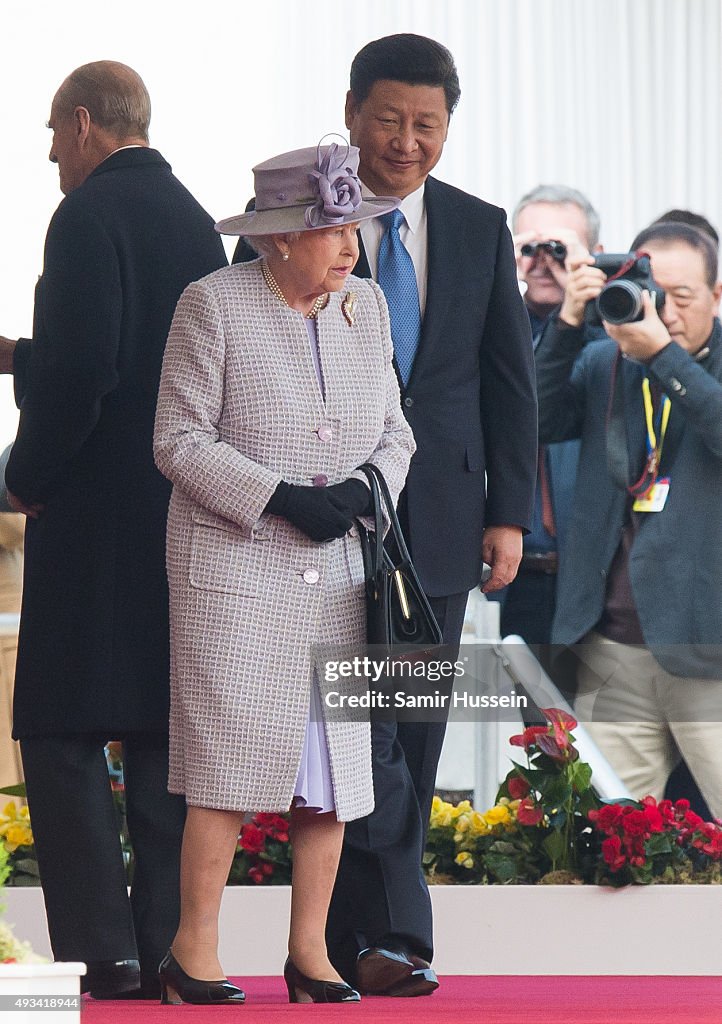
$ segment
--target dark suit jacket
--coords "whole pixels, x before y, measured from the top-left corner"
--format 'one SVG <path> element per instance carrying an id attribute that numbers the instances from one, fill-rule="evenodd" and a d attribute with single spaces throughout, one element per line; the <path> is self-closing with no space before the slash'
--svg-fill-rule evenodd
<path id="1" fill-rule="evenodd" d="M 673 400 L 659 474 L 671 477 L 669 496 L 662 512 L 641 514 L 629 562 L 630 579 L 644 640 L 663 667 L 673 674 L 694 677 L 720 677 L 719 645 L 722 634 L 722 347 L 722 329 L 716 320 L 707 357 L 698 363 L 677 344 L 671 343 L 648 364 L 649 374 Z M 575 644 L 600 621 L 605 601 L 607 574 L 620 541 L 628 498 L 625 490 L 615 483 L 606 464 L 610 384 L 618 350 L 613 340 L 599 342 L 586 348 L 575 363 L 583 342 L 581 330 L 560 329 L 555 319 L 547 328 L 536 353 L 542 442 L 581 437 L 580 460 L 565 559 L 560 569 L 553 643 Z M 644 367 L 630 360 L 621 360 L 618 371 L 624 402 L 630 480 L 638 478 L 646 442 L 641 389 Z"/>
<path id="2" fill-rule="evenodd" d="M 16 677 L 14 736 L 52 733 L 168 728 L 168 603 L 165 567 L 165 524 L 170 485 L 155 467 L 152 451 L 154 416 L 163 350 L 176 302 L 187 284 L 226 264 L 223 247 L 209 216 L 179 182 L 158 151 L 134 147 L 111 155 L 59 205 L 48 229 L 43 273 L 36 290 L 33 339 L 16 350 L 16 384 L 21 412 L 18 433 L 6 470 L 7 488 L 28 503 L 43 502 L 46 511 L 27 524 L 24 590 Z"/>
<path id="3" fill-rule="evenodd" d="M 536 471 L 537 424 L 532 345 L 528 318 L 518 287 L 511 239 L 502 210 L 430 177 L 425 190 L 428 231 L 428 291 L 420 344 L 408 386 L 402 390 L 402 406 L 418 443 L 399 508 L 406 510 L 411 553 L 423 586 L 431 596 L 444 596 L 472 589 L 480 580 L 482 531 L 485 525 L 513 524 L 529 529 Z M 371 275 L 363 250 L 353 273 L 364 278 Z M 256 255 L 241 242 L 234 258 L 238 262 Z"/>

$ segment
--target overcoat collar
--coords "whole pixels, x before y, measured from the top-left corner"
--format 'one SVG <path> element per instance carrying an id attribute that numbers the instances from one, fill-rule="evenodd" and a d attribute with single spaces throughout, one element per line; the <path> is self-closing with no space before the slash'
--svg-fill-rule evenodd
<path id="1" fill-rule="evenodd" d="M 91 173 L 88 177 L 96 176 L 106 172 L 124 168 L 130 168 L 145 167 L 153 165 L 164 166 L 170 170 L 170 166 L 157 150 L 146 147 L 129 147 L 117 150 L 101 162 Z"/>

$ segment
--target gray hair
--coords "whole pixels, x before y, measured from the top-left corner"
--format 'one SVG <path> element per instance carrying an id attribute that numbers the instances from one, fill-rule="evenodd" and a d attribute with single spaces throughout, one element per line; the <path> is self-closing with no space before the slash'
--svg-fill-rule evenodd
<path id="1" fill-rule="evenodd" d="M 576 189 L 566 186 L 556 185 L 539 185 L 523 196 L 519 201 L 512 214 L 512 224 L 515 230 L 518 217 L 522 210 L 531 204 L 540 203 L 546 203 L 556 205 L 571 204 L 576 206 L 583 212 L 587 225 L 587 243 L 591 250 L 599 243 L 600 227 L 600 216 L 585 195 Z"/>
<path id="2" fill-rule="evenodd" d="M 279 234 L 244 237 L 244 241 L 254 250 L 259 254 L 267 258 L 274 256 L 278 254 L 278 250 L 275 245 L 275 238 L 285 238 L 289 244 L 295 242 L 300 236 L 301 232 L 298 231 Z"/>
<path id="3" fill-rule="evenodd" d="M 54 102 L 57 113 L 68 116 L 79 106 L 87 109 L 94 123 L 120 141 L 136 137 L 147 142 L 151 112 L 150 96 L 140 76 L 127 65 L 112 61 L 97 61 L 80 66 L 68 76 L 58 90 Z"/>

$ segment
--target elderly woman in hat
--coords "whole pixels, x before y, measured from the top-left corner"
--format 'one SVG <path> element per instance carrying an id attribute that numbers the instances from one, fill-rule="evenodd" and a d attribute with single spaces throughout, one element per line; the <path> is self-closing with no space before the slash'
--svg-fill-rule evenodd
<path id="1" fill-rule="evenodd" d="M 369 723 L 327 720 L 312 663 L 312 644 L 359 644 L 365 633 L 363 567 L 354 520 L 368 510 L 370 493 L 358 466 L 370 460 L 381 469 L 395 498 L 400 493 L 415 444 L 401 411 L 385 300 L 377 284 L 350 276 L 358 255 L 357 223 L 395 209 L 399 200 L 377 197 L 363 201 L 357 176 L 358 149 L 334 145 L 285 153 L 255 167 L 256 211 L 217 224 L 222 233 L 248 236 L 261 256 L 257 261 L 225 268 L 189 286 L 178 304 L 165 355 L 156 420 L 155 453 L 158 466 L 174 485 L 168 520 L 168 567 L 171 601 L 172 694 L 170 791 L 185 794 L 188 808 L 182 859 L 180 927 L 160 970 L 163 1000 L 211 1003 L 241 1002 L 244 994 L 225 979 L 217 955 L 219 906 L 245 811 L 290 812 L 293 870 L 289 955 L 284 972 L 291 1000 L 340 1002 L 360 999 L 329 964 L 324 935 L 327 912 L 339 858 L 345 822 L 368 814 L 373 806 Z"/>

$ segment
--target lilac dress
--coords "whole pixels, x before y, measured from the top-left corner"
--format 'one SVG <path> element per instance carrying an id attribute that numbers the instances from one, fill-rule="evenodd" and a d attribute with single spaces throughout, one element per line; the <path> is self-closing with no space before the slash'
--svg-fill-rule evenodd
<path id="1" fill-rule="evenodd" d="M 303 806 L 322 812 L 330 812 L 336 809 L 320 692 L 315 671 L 310 691 L 310 705 L 302 755 L 294 791 L 294 801 L 296 806 Z M 316 319 L 304 319 L 308 331 L 312 358 L 320 389 L 325 400 L 325 389 L 318 347 Z"/>

